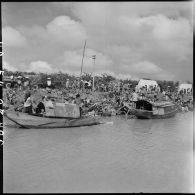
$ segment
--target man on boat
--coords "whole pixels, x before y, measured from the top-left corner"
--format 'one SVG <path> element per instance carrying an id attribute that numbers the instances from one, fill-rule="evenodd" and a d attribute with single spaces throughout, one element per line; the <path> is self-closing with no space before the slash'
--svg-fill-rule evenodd
<path id="1" fill-rule="evenodd" d="M 76 94 L 76 95 L 73 100 L 72 103 L 78 105 L 80 110 L 80 116 L 82 112 L 82 110 L 83 102 L 82 104 L 83 101 L 81 99 L 80 94 Z"/>
<path id="2" fill-rule="evenodd" d="M 25 113 L 32 113 L 33 112 L 32 109 L 32 105 L 31 94 L 28 90 L 25 94 L 24 108 L 23 111 Z"/>
<path id="3" fill-rule="evenodd" d="M 136 107 L 136 103 L 138 100 L 138 95 L 135 91 L 135 89 L 133 89 L 132 99 L 133 103 L 133 105 L 134 109 Z"/>
<path id="4" fill-rule="evenodd" d="M 44 101 L 46 101 L 46 98 L 48 97 L 44 96 L 42 97 L 42 101 L 40 101 L 36 108 L 36 114 L 43 114 L 45 112 L 45 108 Z"/>

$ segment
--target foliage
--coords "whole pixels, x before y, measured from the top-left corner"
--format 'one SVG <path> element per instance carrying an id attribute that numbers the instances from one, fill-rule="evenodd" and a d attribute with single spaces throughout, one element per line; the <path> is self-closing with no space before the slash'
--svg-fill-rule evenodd
<path id="1" fill-rule="evenodd" d="M 32 72 L 10 71 L 6 69 L 4 69 L 4 75 L 7 76 L 12 76 L 12 75 L 16 77 L 18 76 L 29 75 L 34 75 L 33 79 L 31 78 L 33 82 L 32 81 L 33 84 L 40 83 L 45 87 L 47 86 L 47 78 L 51 78 L 52 82 L 52 83 L 55 87 L 62 88 L 65 86 L 67 79 L 71 80 L 70 81 L 70 83 L 72 83 L 76 80 L 80 79 L 80 77 L 75 77 L 77 76 L 66 74 L 68 73 L 63 73 L 60 71 L 57 73 L 47 74 L 41 73 L 37 74 L 33 72 Z M 162 90 L 167 90 L 174 91 L 179 85 L 179 81 L 173 81 L 157 80 L 157 82 Z M 116 80 L 118 80 L 112 76 L 105 73 L 100 76 L 95 76 L 95 85 L 102 83 L 106 84 Z M 138 83 L 139 82 L 135 80 L 125 79 L 124 80 L 120 79 L 120 81 L 123 85 L 125 84 L 129 84 L 133 89 Z M 92 81 L 93 79 L 93 75 L 88 73 L 83 73 L 81 80 L 88 81 Z M 189 80 L 188 83 L 190 83 Z"/>

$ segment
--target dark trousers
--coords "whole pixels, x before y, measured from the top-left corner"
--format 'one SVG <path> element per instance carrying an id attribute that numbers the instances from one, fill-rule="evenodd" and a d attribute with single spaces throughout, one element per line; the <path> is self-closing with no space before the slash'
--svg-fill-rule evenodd
<path id="1" fill-rule="evenodd" d="M 24 113 L 28 113 L 31 114 L 32 112 L 32 105 L 28 107 L 24 107 L 23 111 Z"/>

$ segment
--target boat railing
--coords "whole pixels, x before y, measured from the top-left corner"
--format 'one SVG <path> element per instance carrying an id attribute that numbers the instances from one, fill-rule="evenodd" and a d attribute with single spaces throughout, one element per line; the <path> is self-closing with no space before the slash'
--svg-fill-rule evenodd
<path id="1" fill-rule="evenodd" d="M 142 109 L 139 109 L 133 108 L 133 110 L 137 110 L 145 112 L 147 112 L 145 111 L 153 113 L 153 111 L 146 110 Z"/>

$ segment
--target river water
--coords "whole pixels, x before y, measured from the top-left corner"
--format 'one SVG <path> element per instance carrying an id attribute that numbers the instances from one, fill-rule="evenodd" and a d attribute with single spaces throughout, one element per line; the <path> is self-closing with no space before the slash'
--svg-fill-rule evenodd
<path id="1" fill-rule="evenodd" d="M 127 119 L 124 117 L 112 117 L 104 118 L 105 124 L 90 127 L 86 127 L 65 129 L 45 129 L 41 130 L 31 129 L 4 128 L 5 134 L 4 138 L 3 157 L 4 166 L 3 181 L 4 193 L 63 193 L 106 192 L 193 192 L 193 112 L 179 113 L 173 118 L 167 119 L 144 120 L 136 119 Z"/>

